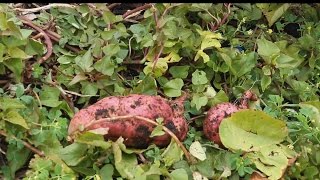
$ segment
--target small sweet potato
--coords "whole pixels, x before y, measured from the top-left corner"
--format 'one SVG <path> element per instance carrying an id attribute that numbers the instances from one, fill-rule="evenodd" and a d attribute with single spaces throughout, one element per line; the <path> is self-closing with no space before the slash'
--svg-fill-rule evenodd
<path id="1" fill-rule="evenodd" d="M 242 97 L 240 101 L 239 107 L 231 103 L 224 103 L 218 104 L 215 106 L 211 107 L 207 113 L 207 115 L 203 123 L 203 130 L 206 137 L 210 140 L 220 145 L 222 145 L 219 134 L 219 126 L 223 119 L 228 117 L 233 113 L 238 111 L 241 109 L 247 109 L 249 100 L 253 100 L 253 101 L 257 100 L 257 96 L 251 91 L 246 91 Z"/>
<path id="2" fill-rule="evenodd" d="M 69 135 L 78 130 L 81 125 L 85 126 L 93 121 L 103 118 L 131 115 L 144 117 L 155 121 L 158 118 L 163 118 L 163 124 L 175 134 L 181 141 L 185 139 L 188 131 L 188 127 L 183 115 L 184 110 L 183 105 L 186 96 L 182 96 L 174 101 L 171 102 L 159 96 L 154 96 L 133 94 L 126 96 L 113 96 L 104 98 L 92 105 L 76 113 L 70 123 L 68 131 Z M 161 147 L 168 145 L 170 143 L 171 137 L 166 133 L 163 135 L 150 138 L 150 136 L 155 126 L 147 122 L 132 118 L 131 119 L 112 121 L 104 121 L 100 123 L 92 125 L 88 130 L 93 130 L 99 128 L 109 128 L 108 132 L 105 136 L 105 139 L 117 140 L 121 135 L 124 139 L 124 144 L 129 147 L 138 148 L 146 148 L 149 144 L 153 143 Z"/>

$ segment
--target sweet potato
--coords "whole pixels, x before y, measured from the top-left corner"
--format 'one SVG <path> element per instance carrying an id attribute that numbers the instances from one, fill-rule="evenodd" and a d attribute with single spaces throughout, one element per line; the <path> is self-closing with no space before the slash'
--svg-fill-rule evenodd
<path id="1" fill-rule="evenodd" d="M 207 115 L 203 123 L 203 130 L 206 137 L 217 144 L 222 145 L 219 134 L 219 126 L 223 119 L 228 117 L 233 113 L 238 111 L 241 109 L 247 109 L 249 100 L 253 100 L 253 101 L 257 100 L 257 96 L 251 91 L 246 91 L 240 100 L 240 104 L 237 106 L 231 103 L 224 103 L 218 104 L 215 106 L 211 107 L 207 113 Z"/>
<path id="2" fill-rule="evenodd" d="M 113 117 L 128 115 L 133 115 L 148 118 L 155 121 L 158 118 L 163 118 L 163 124 L 175 134 L 181 141 L 185 139 L 188 131 L 188 127 L 183 115 L 184 110 L 183 105 L 186 95 L 182 96 L 174 101 L 171 102 L 159 96 L 154 96 L 133 94 L 126 96 L 117 96 L 107 97 L 88 107 L 77 112 L 70 123 L 68 131 L 69 135 L 75 132 L 81 125 L 85 126 L 91 122 L 102 118 Z M 132 118 L 131 119 L 112 121 L 104 121 L 100 123 L 92 125 L 88 130 L 93 130 L 99 128 L 109 128 L 108 133 L 104 135 L 105 139 L 117 140 L 121 135 L 124 139 L 124 144 L 129 147 L 138 148 L 145 148 L 152 143 L 153 143 L 161 147 L 168 145 L 170 142 L 171 138 L 167 133 L 163 135 L 151 138 L 149 137 L 155 126 L 147 122 Z"/>

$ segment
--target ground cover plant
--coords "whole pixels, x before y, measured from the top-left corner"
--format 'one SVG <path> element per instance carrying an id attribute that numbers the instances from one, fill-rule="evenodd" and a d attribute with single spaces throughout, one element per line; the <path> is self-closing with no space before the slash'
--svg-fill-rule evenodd
<path id="1" fill-rule="evenodd" d="M 0 179 L 84 179 L 88 180 L 121 179 L 153 180 L 168 179 L 178 180 L 183 179 L 320 179 L 320 104 L 319 100 L 320 72 L 320 5 L 316 3 L 305 4 L 283 3 L 172 3 L 52 4 L 12 4 L 0 4 Z"/>

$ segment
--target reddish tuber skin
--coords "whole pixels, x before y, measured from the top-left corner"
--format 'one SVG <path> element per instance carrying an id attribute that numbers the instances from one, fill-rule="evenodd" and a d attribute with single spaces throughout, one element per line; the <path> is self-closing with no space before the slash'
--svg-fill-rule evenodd
<path id="1" fill-rule="evenodd" d="M 76 113 L 70 123 L 68 131 L 69 136 L 79 129 L 80 125 L 85 126 L 94 121 L 104 118 L 131 115 L 140 116 L 154 120 L 158 118 L 163 118 L 163 125 L 173 132 L 182 142 L 185 139 L 188 131 L 188 126 L 183 115 L 184 110 L 183 103 L 187 96 L 187 93 L 171 102 L 159 96 L 154 96 L 133 94 L 126 96 L 113 96 L 104 98 L 92 105 Z M 105 135 L 105 139 L 117 140 L 121 135 L 124 139 L 124 143 L 127 147 L 140 148 L 145 148 L 152 143 L 153 143 L 160 147 L 164 147 L 170 143 L 171 137 L 167 133 L 161 136 L 157 136 L 152 138 L 149 137 L 151 134 L 155 126 L 151 124 L 137 119 L 131 118 L 131 119 L 112 121 L 106 121 L 90 126 L 88 130 L 93 130 L 99 128 L 109 128 L 108 134 Z"/>
<path id="2" fill-rule="evenodd" d="M 245 92 L 240 101 L 240 104 L 241 105 L 237 106 L 231 103 L 222 103 L 217 105 L 210 108 L 205 119 L 203 123 L 203 130 L 206 137 L 217 144 L 222 145 L 221 140 L 219 134 L 219 126 L 223 119 L 228 117 L 233 113 L 238 111 L 241 109 L 249 109 L 248 104 L 249 100 L 256 101 L 257 97 L 253 92 L 249 90 Z"/>

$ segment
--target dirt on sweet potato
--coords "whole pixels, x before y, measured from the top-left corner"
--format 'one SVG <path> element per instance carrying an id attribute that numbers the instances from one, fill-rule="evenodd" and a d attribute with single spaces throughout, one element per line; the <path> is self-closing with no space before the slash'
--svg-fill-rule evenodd
<path id="1" fill-rule="evenodd" d="M 154 96 L 133 94 L 126 96 L 113 96 L 104 98 L 92 105 L 76 113 L 70 123 L 68 131 L 69 135 L 78 130 L 81 125 L 85 126 L 93 121 L 96 121 L 102 118 L 116 117 L 119 116 L 131 115 L 144 117 L 155 121 L 158 118 L 163 118 L 163 125 L 173 132 L 181 141 L 185 139 L 188 131 L 188 126 L 184 118 L 183 113 L 184 112 L 183 103 L 185 96 L 183 96 L 171 102 L 159 96 Z M 152 143 L 153 143 L 161 147 L 168 145 L 170 143 L 171 137 L 166 133 L 163 135 L 154 137 L 150 137 L 155 125 L 133 118 L 116 121 L 106 121 L 90 126 L 88 130 L 92 130 L 100 128 L 109 128 L 108 132 L 105 136 L 105 139 L 117 140 L 121 135 L 124 139 L 124 144 L 129 147 L 140 148 L 145 148 Z"/>

